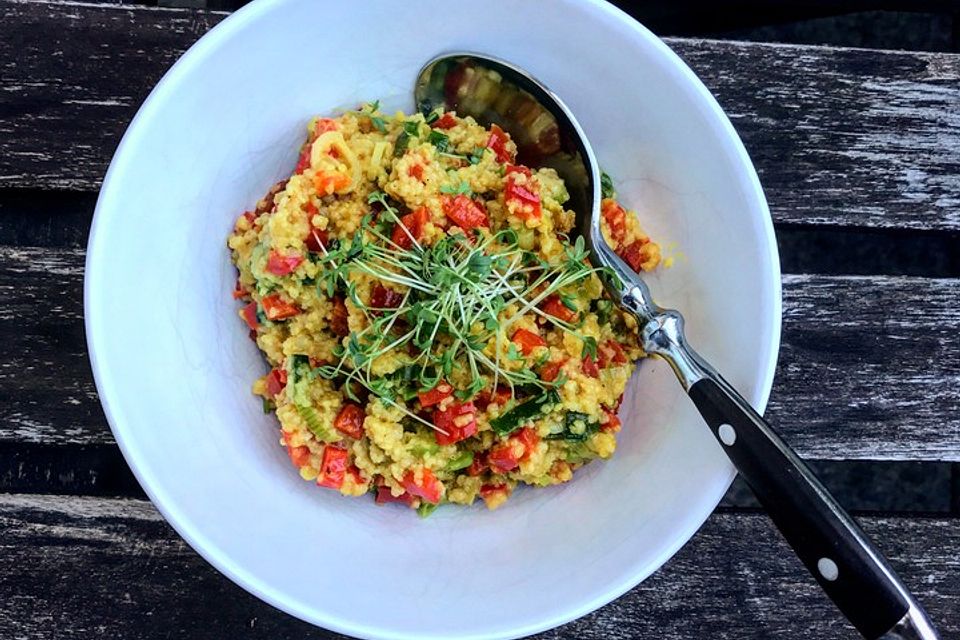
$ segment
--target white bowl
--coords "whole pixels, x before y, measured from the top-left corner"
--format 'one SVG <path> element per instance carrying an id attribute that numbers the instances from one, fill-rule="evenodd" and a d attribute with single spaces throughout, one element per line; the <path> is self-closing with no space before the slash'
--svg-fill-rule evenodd
<path id="1" fill-rule="evenodd" d="M 226 20 L 193 46 L 155 88 L 126 133 L 103 184 L 89 243 L 85 295 L 87 336 L 100 397 L 122 452 L 154 503 L 181 535 L 220 571 L 257 596 L 297 617 L 336 631 L 372 638 L 502 638 L 530 634 L 576 618 L 624 593 L 669 559 L 710 514 L 732 479 L 733 469 L 663 362 L 644 362 L 631 385 L 621 416 L 625 424 L 614 459 L 585 467 L 565 487 L 520 491 L 500 510 L 442 508 L 426 521 L 397 506 L 377 507 L 368 499 L 348 499 L 300 480 L 278 444 L 277 425 L 248 390 L 264 366 L 229 297 L 235 277 L 224 242 L 235 217 L 292 169 L 308 117 L 378 97 L 386 107 L 412 110 L 411 87 L 420 64 L 446 50 L 473 50 L 496 55 L 528 69 L 558 93 L 577 115 L 603 165 L 651 234 L 678 254 L 676 265 L 648 279 L 659 302 L 685 312 L 690 340 L 757 408 L 764 408 L 773 378 L 780 328 L 779 267 L 771 221 L 755 172 L 733 128 L 703 85 L 663 43 L 615 7 L 595 1 L 457 3 L 454 10 L 447 1 L 335 3 L 312 0 L 259 0 Z"/>

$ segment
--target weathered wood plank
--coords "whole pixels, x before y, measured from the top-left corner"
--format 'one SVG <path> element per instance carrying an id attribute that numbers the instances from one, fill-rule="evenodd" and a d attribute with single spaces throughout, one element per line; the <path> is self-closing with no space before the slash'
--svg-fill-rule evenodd
<path id="1" fill-rule="evenodd" d="M 680 39 L 667 40 L 713 90 L 739 130 L 758 167 L 777 221 L 872 227 L 960 230 L 960 55 L 893 52 Z M 19 0 L 0 0 L 0 74 L 0 186 L 82 189 L 96 188 L 122 131 L 149 90 L 181 52 L 226 14 L 215 12 Z"/>
<path id="2" fill-rule="evenodd" d="M 0 598 L 9 605 L 0 609 L 0 636 L 13 638 L 114 637 L 136 640 L 173 637 L 290 638 L 332 638 L 341 637 L 306 625 L 259 602 L 213 570 L 180 540 L 147 501 L 3 494 L 0 501 Z M 802 636 L 824 640 L 856 638 L 775 531 L 765 515 L 721 512 L 712 516 L 690 543 L 659 572 L 617 601 L 582 619 L 538 636 L 544 640 L 566 638 L 601 639 L 705 637 L 706 628 L 712 638 L 785 638 Z M 960 531 L 952 518 L 909 519 L 887 517 L 863 519 L 863 524 L 928 609 L 946 639 L 960 633 Z"/>
<path id="3" fill-rule="evenodd" d="M 767 415 L 793 445 L 806 457 L 821 459 L 927 460 L 960 461 L 960 309 L 960 280 L 923 278 L 785 275 L 784 283 L 784 331 L 778 374 Z M 91 379 L 82 326 L 82 284 L 83 252 L 79 249 L 0 248 L 0 293 L 8 303 L 0 310 L 0 330 L 6 353 L 0 364 L 0 441 L 58 444 L 102 444 L 112 442 Z"/>

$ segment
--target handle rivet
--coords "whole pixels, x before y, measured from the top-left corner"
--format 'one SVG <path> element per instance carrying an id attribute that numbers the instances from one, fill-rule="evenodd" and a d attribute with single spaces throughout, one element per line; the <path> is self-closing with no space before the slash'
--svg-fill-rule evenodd
<path id="1" fill-rule="evenodd" d="M 817 563 L 817 568 L 822 577 L 828 581 L 834 581 L 838 578 L 839 570 L 835 562 L 828 558 L 820 558 Z"/>
<path id="2" fill-rule="evenodd" d="M 718 435 L 721 441 L 724 445 L 731 446 L 736 442 L 736 433 L 734 429 L 730 424 L 724 423 L 719 426 L 718 431 Z"/>

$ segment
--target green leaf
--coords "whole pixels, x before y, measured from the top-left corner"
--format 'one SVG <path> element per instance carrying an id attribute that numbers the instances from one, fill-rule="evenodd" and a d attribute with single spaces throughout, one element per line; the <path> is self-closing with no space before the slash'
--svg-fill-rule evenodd
<path id="1" fill-rule="evenodd" d="M 528 400 L 490 421 L 491 428 L 499 435 L 507 435 L 521 426 L 538 418 L 552 410 L 553 406 L 560 401 L 559 395 L 552 390 L 541 396 Z"/>
<path id="2" fill-rule="evenodd" d="M 403 122 L 403 131 L 410 136 L 419 136 L 419 122 L 415 120 L 412 120 Z"/>
<path id="3" fill-rule="evenodd" d="M 511 342 L 508 347 L 507 356 L 511 361 L 522 361 L 525 357 L 521 354 L 520 354 L 515 343 Z"/>
<path id="4" fill-rule="evenodd" d="M 563 305 L 570 310 L 575 312 L 580 311 L 576 303 L 576 298 L 568 293 L 559 293 L 558 296 Z"/>
<path id="5" fill-rule="evenodd" d="M 475 165 L 480 163 L 486 150 L 486 147 L 476 147 L 471 153 L 468 158 L 471 165 Z"/>
<path id="6" fill-rule="evenodd" d="M 602 198 L 615 198 L 616 194 L 611 177 L 605 172 L 601 171 L 601 178 L 600 182 L 601 186 L 601 194 Z"/>
<path id="7" fill-rule="evenodd" d="M 418 515 L 422 518 L 427 518 L 436 510 L 439 505 L 431 503 L 426 501 L 422 501 L 417 510 Z"/>
<path id="8" fill-rule="evenodd" d="M 458 186 L 446 185 L 442 185 L 439 190 L 443 193 L 453 195 L 466 195 L 471 198 L 474 194 L 470 188 L 469 183 L 465 181 L 461 181 Z"/>
<path id="9" fill-rule="evenodd" d="M 393 156 L 396 158 L 403 156 L 407 149 L 409 144 L 410 136 L 405 130 L 398 137 L 394 149 Z"/>
<path id="10" fill-rule="evenodd" d="M 449 147 L 449 136 L 439 131 L 433 130 L 429 133 L 428 142 L 436 148 L 438 152 L 443 153 L 448 151 Z"/>
<path id="11" fill-rule="evenodd" d="M 583 345 L 581 355 L 582 358 L 589 356 L 595 361 L 597 360 L 597 351 L 598 347 L 596 339 L 591 336 L 583 336 L 582 339 Z"/>

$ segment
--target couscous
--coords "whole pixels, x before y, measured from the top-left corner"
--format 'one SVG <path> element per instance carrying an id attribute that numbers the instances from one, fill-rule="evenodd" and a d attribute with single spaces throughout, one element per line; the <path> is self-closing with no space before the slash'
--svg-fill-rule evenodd
<path id="1" fill-rule="evenodd" d="M 274 186 L 256 206 L 239 217 L 227 242 L 239 274 L 234 297 L 243 303 L 239 313 L 272 369 L 253 383 L 253 390 L 280 421 L 280 441 L 302 478 L 349 496 L 373 494 L 377 503 L 399 502 L 426 514 L 442 503 L 469 505 L 479 497 L 492 509 L 503 503 L 519 483 L 541 487 L 569 481 L 582 464 L 613 455 L 621 425 L 616 412 L 640 351 L 635 322 L 610 302 L 582 244 L 568 237 L 575 224 L 563 182 L 552 169 L 533 170 L 515 163 L 516 146 L 498 126 L 487 128 L 451 112 L 384 115 L 375 103 L 333 118 L 313 118 L 293 176 Z M 660 262 L 660 248 L 643 233 L 636 218 L 608 196 L 602 202 L 604 236 L 636 271 L 653 269 Z"/>

